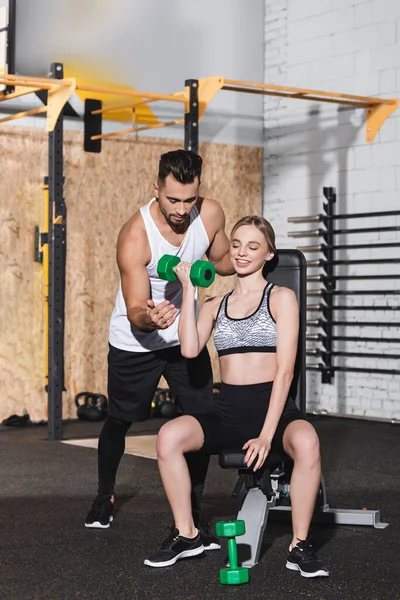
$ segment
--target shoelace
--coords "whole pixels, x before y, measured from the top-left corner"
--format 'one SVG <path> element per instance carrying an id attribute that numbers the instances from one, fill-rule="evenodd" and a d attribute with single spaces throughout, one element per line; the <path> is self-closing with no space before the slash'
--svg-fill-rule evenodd
<path id="1" fill-rule="evenodd" d="M 178 530 L 173 527 L 169 527 L 170 532 L 168 536 L 162 543 L 160 547 L 161 550 L 168 549 L 171 547 L 174 542 L 178 539 L 179 535 Z"/>
<path id="2" fill-rule="evenodd" d="M 317 557 L 316 552 L 313 547 L 311 542 L 308 540 L 302 540 L 297 544 L 295 548 L 299 549 L 302 554 L 303 558 L 307 558 L 309 560 L 318 560 Z"/>

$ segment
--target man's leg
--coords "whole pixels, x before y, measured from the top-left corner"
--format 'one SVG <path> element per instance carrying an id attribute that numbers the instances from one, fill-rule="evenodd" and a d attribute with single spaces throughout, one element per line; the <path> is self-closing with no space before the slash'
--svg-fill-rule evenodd
<path id="1" fill-rule="evenodd" d="M 117 470 L 125 449 L 125 437 L 133 421 L 143 421 L 150 416 L 151 403 L 165 364 L 158 356 L 156 352 L 147 353 L 127 352 L 110 346 L 108 357 L 108 382 L 109 414 L 100 434 L 98 449 L 98 493 L 88 514 L 85 521 L 85 527 L 92 527 L 107 528 L 113 518 L 113 503 Z"/>

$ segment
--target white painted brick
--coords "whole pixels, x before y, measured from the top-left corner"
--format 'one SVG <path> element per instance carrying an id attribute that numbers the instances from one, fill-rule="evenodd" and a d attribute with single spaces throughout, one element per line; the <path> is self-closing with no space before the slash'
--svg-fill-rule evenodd
<path id="1" fill-rule="evenodd" d="M 329 12 L 331 8 L 331 0 L 307 0 L 307 2 L 300 2 L 297 0 L 288 0 L 287 5 L 287 15 L 288 21 L 292 21 L 303 20 L 313 15 L 322 14 Z"/>
<path id="2" fill-rule="evenodd" d="M 356 28 L 365 26 L 374 23 L 373 18 L 373 1 L 362 3 L 355 7 L 354 8 L 354 27 Z"/>
<path id="3" fill-rule="evenodd" d="M 361 50 L 355 53 L 354 58 L 354 66 L 356 75 L 362 75 L 370 72 L 371 66 L 371 51 L 368 47 L 368 49 Z"/>
<path id="4" fill-rule="evenodd" d="M 391 142 L 393 143 L 388 143 L 372 144 L 372 160 L 374 165 L 379 167 L 392 166 L 398 166 L 400 147 L 400 142 Z"/>
<path id="5" fill-rule="evenodd" d="M 398 67 L 400 51 L 400 43 L 395 44 L 387 45 L 372 49 L 371 58 L 371 70 L 383 70 L 388 69 L 394 67 Z"/>
<path id="6" fill-rule="evenodd" d="M 373 20 L 378 23 L 383 21 L 394 20 L 398 17 L 400 17 L 400 4 L 395 0 L 373 0 Z"/>
<path id="7" fill-rule="evenodd" d="M 379 187 L 380 191 L 386 191 L 395 190 L 397 187 L 396 167 L 386 167 L 379 169 Z"/>
<path id="8" fill-rule="evenodd" d="M 370 405 L 373 410 L 378 410 L 382 409 L 382 401 L 378 400 L 372 400 L 372 403 L 371 401 Z"/>
<path id="9" fill-rule="evenodd" d="M 318 38 L 318 42 L 315 40 L 309 40 L 296 44 L 296 46 L 288 45 L 287 56 L 289 65 L 303 64 L 304 63 L 322 59 L 333 55 L 333 50 L 332 43 L 330 36 Z"/>
<path id="10" fill-rule="evenodd" d="M 370 26 L 352 30 L 352 31 L 340 33 L 333 36 L 332 43 L 332 56 L 345 54 L 347 55 L 370 48 L 376 47 L 379 43 L 379 24 L 375 24 Z"/>
<path id="11" fill-rule="evenodd" d="M 354 72 L 354 61 L 353 57 L 338 56 L 326 60 L 310 63 L 309 70 L 311 80 L 316 79 L 324 80 L 341 78 L 353 76 Z"/>
<path id="12" fill-rule="evenodd" d="M 365 212 L 398 208 L 400 196 L 400 115 L 394 115 L 385 122 L 372 144 L 366 144 L 365 110 L 339 110 L 333 105 L 308 104 L 300 101 L 282 99 L 276 103 L 264 102 L 265 122 L 271 124 L 266 133 L 264 170 L 265 188 L 263 208 L 277 230 L 278 243 L 281 248 L 316 242 L 318 238 L 303 238 L 297 241 L 287 236 L 288 232 L 300 228 L 287 223 L 287 215 L 317 214 L 322 206 L 322 185 L 335 185 L 339 194 L 337 212 Z M 267 24 L 268 40 L 282 49 L 278 73 L 288 85 L 383 97 L 400 96 L 400 39 L 395 40 L 393 23 L 397 8 L 383 0 L 380 15 L 368 24 L 369 9 L 377 10 L 375 0 L 331 0 L 329 12 L 310 0 L 297 4 L 298 22 L 292 23 L 294 0 L 288 0 L 292 10 L 285 27 L 280 24 Z M 351 373 L 337 374 L 332 385 L 321 385 L 320 374 L 307 372 L 308 406 L 359 415 L 400 418 L 400 378 L 390 387 L 395 378 L 387 375 Z M 363 337 L 400 339 L 400 330 L 394 327 L 377 328 L 359 323 L 377 320 L 393 322 L 394 315 L 391 311 L 375 313 L 366 311 L 337 311 L 338 319 L 355 321 L 352 326 L 334 328 L 336 332 L 359 337 L 355 342 L 337 342 L 336 347 L 358 352 L 393 353 L 397 347 L 400 355 L 400 342 L 364 342 Z M 399 296 L 367 295 L 340 297 L 339 304 L 388 305 L 399 302 Z M 337 242 L 354 243 L 397 240 L 398 232 L 337 235 Z M 341 257 L 383 258 L 394 255 L 392 249 L 343 250 L 337 254 Z M 397 361 L 361 358 L 347 359 L 342 357 L 336 363 L 391 368 Z M 372 280 L 339 282 L 339 288 L 375 290 L 377 282 Z M 346 31 L 343 13 L 339 24 L 339 9 L 354 11 L 355 31 Z M 365 265 L 340 266 L 339 273 L 360 275 L 368 269 Z M 376 265 L 370 267 L 371 273 L 400 272 L 397 265 Z M 349 228 L 365 225 L 368 219 L 343 221 L 339 224 Z M 394 218 L 373 220 L 377 226 L 400 222 Z M 354 71 L 340 68 L 342 57 L 349 61 Z M 379 287 L 397 286 L 398 282 L 381 280 Z M 287 53 L 278 42 L 286 32 Z M 266 65 L 266 79 L 274 67 Z M 310 289 L 318 288 L 320 284 L 310 283 Z M 314 333 L 319 330 L 309 327 L 309 331 Z M 308 357 L 309 362 L 316 362 L 315 358 Z M 278 64 L 279 56 L 272 60 Z"/>
<path id="13" fill-rule="evenodd" d="M 397 91 L 397 74 L 395 68 L 385 69 L 387 70 L 380 71 L 379 76 L 379 92 L 381 95 L 391 93 Z"/>
<path id="14" fill-rule="evenodd" d="M 397 40 L 397 29 L 395 20 L 389 20 L 383 22 L 379 24 L 379 34 L 378 39 L 379 45 L 388 45 L 395 44 Z"/>
<path id="15" fill-rule="evenodd" d="M 354 149 L 354 165 L 355 169 L 369 169 L 371 165 L 372 156 L 372 152 L 371 145 L 366 145 L 358 147 Z"/>

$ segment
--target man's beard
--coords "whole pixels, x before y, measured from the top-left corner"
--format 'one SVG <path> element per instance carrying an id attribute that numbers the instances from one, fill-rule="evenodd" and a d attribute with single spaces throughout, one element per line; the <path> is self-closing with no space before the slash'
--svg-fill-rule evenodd
<path id="1" fill-rule="evenodd" d="M 185 233 L 187 231 L 189 223 L 189 218 L 187 217 L 181 222 L 179 222 L 173 221 L 171 217 L 167 219 L 170 226 L 173 231 L 179 234 Z"/>

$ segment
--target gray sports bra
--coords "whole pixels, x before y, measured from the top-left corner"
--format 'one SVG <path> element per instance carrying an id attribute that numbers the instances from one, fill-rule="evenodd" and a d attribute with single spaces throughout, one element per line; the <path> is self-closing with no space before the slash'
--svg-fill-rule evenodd
<path id="1" fill-rule="evenodd" d="M 269 306 L 270 293 L 274 284 L 268 283 L 265 287 L 258 307 L 255 312 L 247 317 L 241 318 L 230 318 L 227 311 L 228 299 L 233 290 L 224 296 L 220 304 L 217 315 L 214 332 L 214 342 L 219 357 L 230 354 L 257 352 L 276 352 L 276 324 L 271 314 Z"/>

